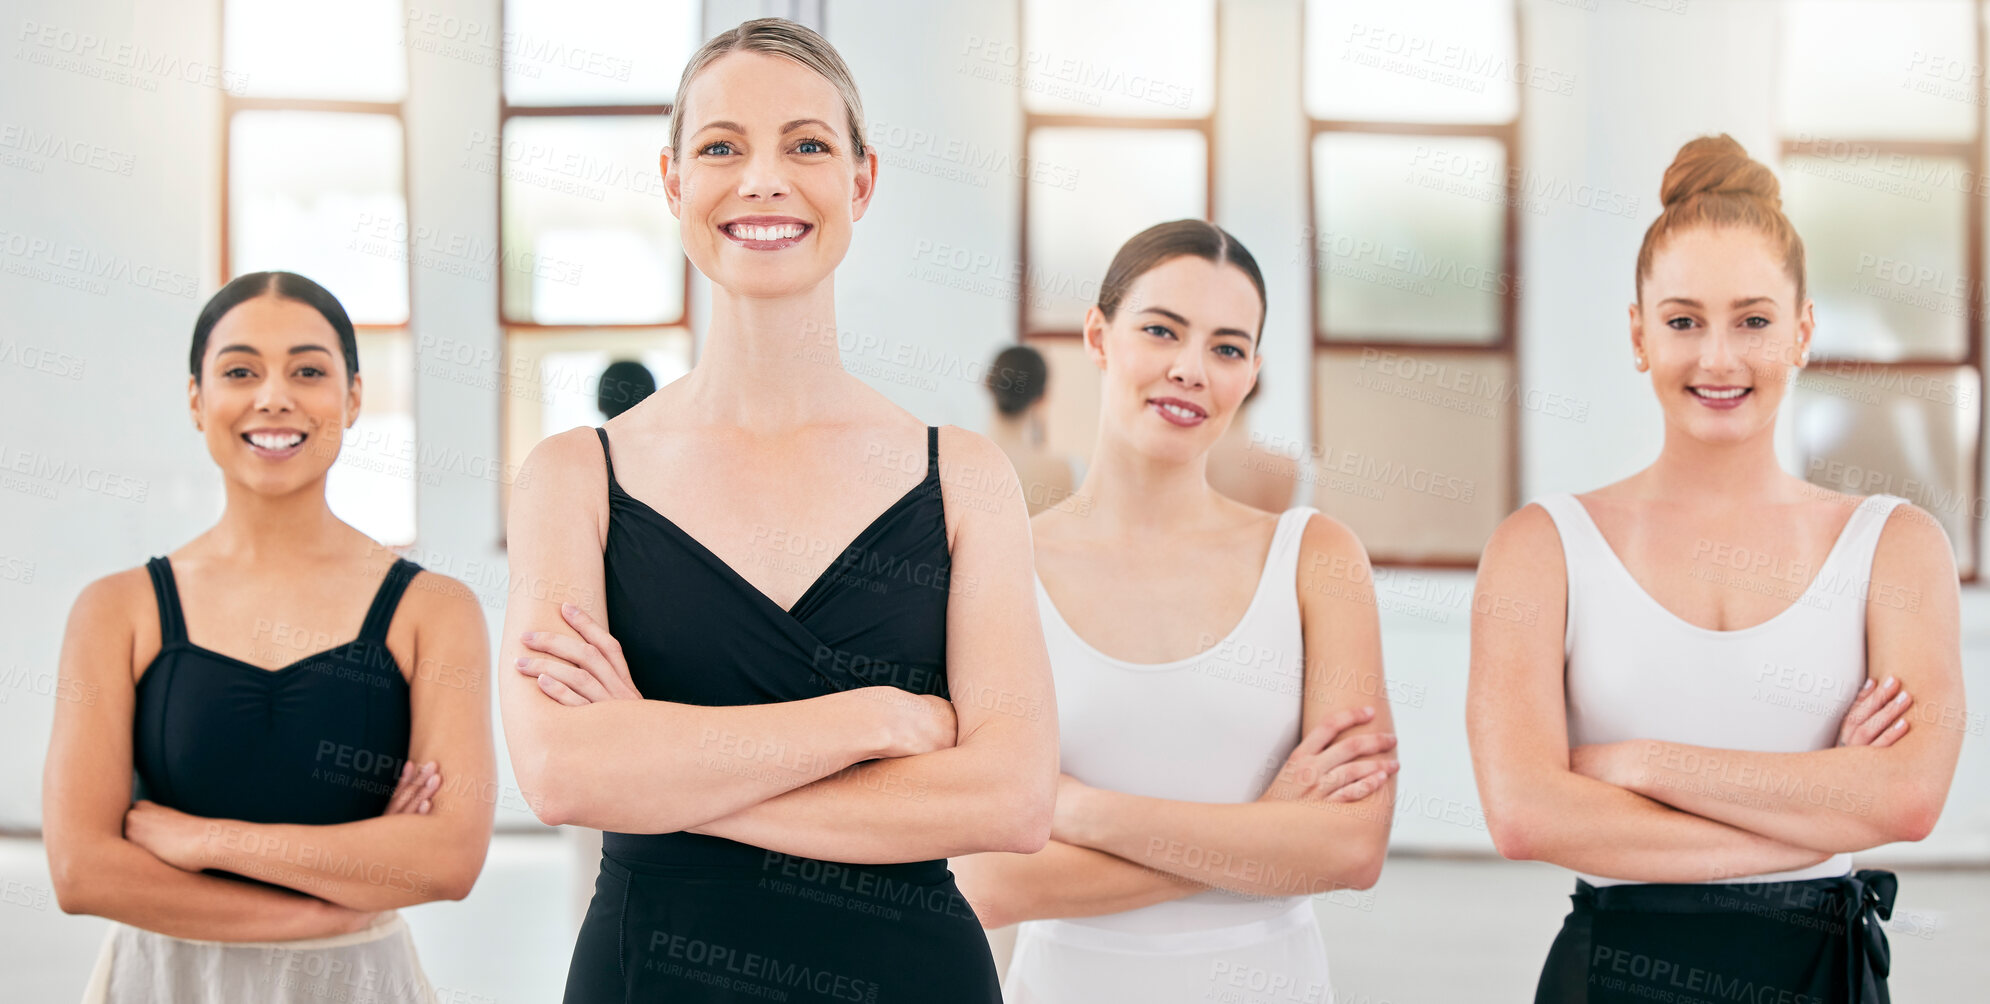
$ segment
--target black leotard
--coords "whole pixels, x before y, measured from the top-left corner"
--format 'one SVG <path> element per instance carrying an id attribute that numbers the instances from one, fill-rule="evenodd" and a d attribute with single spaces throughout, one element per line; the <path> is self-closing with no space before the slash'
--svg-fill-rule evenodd
<path id="1" fill-rule="evenodd" d="M 159 608 L 162 648 L 137 682 L 134 728 L 135 795 L 193 815 L 261 823 L 334 824 L 379 816 L 386 807 L 410 745 L 409 687 L 386 643 L 387 631 L 404 590 L 421 566 L 398 558 L 380 585 L 357 638 L 272 671 L 189 642 L 170 561 L 156 556 L 147 562 Z"/>
<path id="2" fill-rule="evenodd" d="M 642 835 L 607 832 L 596 889 L 574 949 L 565 995 L 566 1004 L 647 1001 L 931 1002 L 1000 1004 L 999 984 L 984 933 L 943 860 L 860 866 L 800 857 L 720 838 L 684 832 Z M 610 520 L 603 558 L 606 612 L 637 688 L 645 698 L 717 707 L 774 703 L 875 684 L 946 697 L 945 627 L 951 564 L 938 473 L 937 428 L 928 427 L 926 477 L 869 524 L 787 611 L 675 524 L 621 489 L 614 476 L 607 434 L 597 428 L 607 462 Z M 714 744 L 714 769 L 783 769 L 806 751 L 776 748 L 751 756 Z"/>

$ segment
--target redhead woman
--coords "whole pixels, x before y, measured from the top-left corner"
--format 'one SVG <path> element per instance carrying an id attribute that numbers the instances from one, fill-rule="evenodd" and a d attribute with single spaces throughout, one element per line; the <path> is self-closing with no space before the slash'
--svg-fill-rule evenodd
<path id="1" fill-rule="evenodd" d="M 1910 725 L 1909 704 L 1961 712 L 1958 588 L 1949 542 L 1930 515 L 1897 496 L 1851 497 L 1810 485 L 1777 466 L 1775 418 L 1815 331 L 1801 242 L 1782 212 L 1775 177 L 1724 134 L 1687 142 L 1663 177 L 1663 210 L 1647 231 L 1635 268 L 1636 299 L 1629 309 L 1631 362 L 1651 380 L 1665 420 L 1663 447 L 1650 467 L 1583 495 L 1549 494 L 1509 517 L 1490 540 L 1480 566 L 1473 624 L 1468 729 L 1488 826 L 1502 855 L 1557 863 L 1578 873 L 1571 911 L 1550 950 L 1537 987 L 1537 1002 L 1627 1002 L 1680 997 L 1869 1004 L 1888 1000 L 1885 933 L 1897 882 L 1888 871 L 1852 869 L 1852 853 L 1926 835 L 1940 814 L 1960 752 L 1959 732 Z"/>
<path id="2" fill-rule="evenodd" d="M 819 35 L 790 21 L 762 18 L 714 36 L 686 64 L 661 170 L 689 261 L 712 282 L 711 326 L 695 369 L 600 427 L 550 436 L 529 455 L 510 515 L 511 574 L 546 587 L 515 591 L 507 612 L 500 696 L 511 757 L 543 820 L 605 830 L 596 890 L 571 955 L 566 1001 L 1000 1001 L 987 940 L 947 868 L 946 857 L 985 850 L 1034 851 L 1047 840 L 1057 773 L 1050 678 L 1030 586 L 1024 498 L 1002 453 L 984 437 L 925 424 L 809 349 L 835 328 L 834 273 L 875 190 L 877 155 L 865 145 L 858 94 L 845 63 Z"/>
<path id="3" fill-rule="evenodd" d="M 1391 823 L 1397 761 L 1383 681 L 1379 628 L 1364 548 L 1345 526 L 1307 506 L 1265 512 L 1220 495 L 1207 480 L 1208 457 L 1257 377 L 1266 288 L 1255 260 L 1233 235 L 1205 221 L 1180 219 L 1131 237 L 1113 259 L 1084 325 L 1085 352 L 1101 373 L 1100 416 L 1092 462 L 1077 494 L 1090 506 L 1057 505 L 1033 518 L 1036 590 L 1057 690 L 1062 772 L 1049 845 L 1038 854 L 985 853 L 955 862 L 965 892 L 990 928 L 1022 921 L 1004 988 L 1010 1004 L 1117 1001 L 1169 1004 L 1230 999 L 1243 987 L 1278 987 L 1281 1000 L 1327 1002 L 1333 998 L 1327 959 L 1314 911 L 1316 898 L 1371 887 L 1379 877 Z"/>
<path id="4" fill-rule="evenodd" d="M 62 648 L 61 675 L 67 690 L 93 699 L 58 702 L 44 782 L 44 838 L 61 909 L 112 920 L 85 1001 L 239 1004 L 349 999 L 362 990 L 385 1002 L 433 1000 L 398 907 L 467 896 L 483 865 L 495 810 L 484 793 L 495 777 L 487 690 L 488 642 L 480 604 L 466 586 L 399 557 L 337 517 L 326 504 L 325 479 L 363 402 L 354 329 L 336 298 L 311 280 L 289 272 L 259 272 L 233 279 L 205 306 L 194 329 L 188 386 L 190 417 L 224 479 L 226 506 L 218 524 L 170 554 L 90 583 L 75 602 Z"/>

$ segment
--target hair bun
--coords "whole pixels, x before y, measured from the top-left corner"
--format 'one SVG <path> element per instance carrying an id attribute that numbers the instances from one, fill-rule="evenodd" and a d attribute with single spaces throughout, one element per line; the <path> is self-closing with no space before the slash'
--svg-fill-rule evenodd
<path id="1" fill-rule="evenodd" d="M 1709 193 L 1721 193 L 1756 198 L 1777 209 L 1781 208 L 1779 182 L 1766 166 L 1748 156 L 1743 147 L 1727 133 L 1716 136 L 1701 136 L 1683 145 L 1666 171 L 1661 184 L 1661 202 L 1668 208 L 1692 196 Z"/>

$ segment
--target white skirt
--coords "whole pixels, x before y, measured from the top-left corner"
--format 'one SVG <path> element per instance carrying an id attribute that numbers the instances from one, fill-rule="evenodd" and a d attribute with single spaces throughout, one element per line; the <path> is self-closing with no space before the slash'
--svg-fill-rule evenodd
<path id="1" fill-rule="evenodd" d="M 1005 1004 L 1094 1004 L 1101 1001 L 1138 1001 L 1144 1004 L 1333 1004 L 1326 952 L 1309 897 L 1276 917 L 1233 926 L 1159 934 L 1132 934 L 1065 920 L 1031 921 L 1019 925 L 1014 953 L 1003 987 Z"/>
<path id="2" fill-rule="evenodd" d="M 83 996 L 83 1004 L 435 1004 L 435 996 L 419 964 L 411 936 L 398 911 L 385 911 L 366 930 L 329 937 L 271 942 L 226 942 L 179 939 L 112 921 Z"/>

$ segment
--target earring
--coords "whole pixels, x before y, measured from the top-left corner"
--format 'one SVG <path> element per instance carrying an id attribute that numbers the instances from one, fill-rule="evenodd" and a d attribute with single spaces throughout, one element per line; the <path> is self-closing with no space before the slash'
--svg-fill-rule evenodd
<path id="1" fill-rule="evenodd" d="M 1635 366 L 1641 371 L 1643 370 L 1646 364 L 1645 359 L 1641 352 L 1635 355 Z"/>

